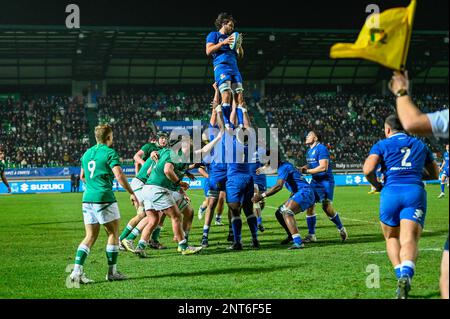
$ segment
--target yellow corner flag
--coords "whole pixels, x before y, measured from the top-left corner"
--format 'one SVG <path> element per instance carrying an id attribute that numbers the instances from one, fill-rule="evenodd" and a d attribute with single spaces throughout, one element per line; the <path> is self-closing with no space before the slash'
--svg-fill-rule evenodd
<path id="1" fill-rule="evenodd" d="M 355 43 L 337 43 L 331 47 L 330 54 L 330 58 L 361 58 L 373 61 L 381 64 L 389 68 L 400 71 L 404 70 L 409 47 L 416 5 L 416 0 L 412 0 L 408 7 L 393 8 L 379 13 L 374 13 L 367 19 Z"/>

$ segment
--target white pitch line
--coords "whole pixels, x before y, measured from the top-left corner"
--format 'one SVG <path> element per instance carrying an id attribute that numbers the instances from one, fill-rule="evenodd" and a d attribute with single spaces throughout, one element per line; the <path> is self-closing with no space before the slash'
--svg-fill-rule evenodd
<path id="1" fill-rule="evenodd" d="M 386 252 L 386 250 L 381 250 L 383 251 L 368 251 L 362 253 L 364 254 L 385 254 Z M 422 248 L 424 249 L 419 249 L 419 251 L 437 251 L 441 252 L 443 250 L 439 248 Z"/>

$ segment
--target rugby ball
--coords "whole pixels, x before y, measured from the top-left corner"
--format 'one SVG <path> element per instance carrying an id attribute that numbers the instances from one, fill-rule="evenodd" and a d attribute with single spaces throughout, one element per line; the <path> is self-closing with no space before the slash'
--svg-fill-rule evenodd
<path id="1" fill-rule="evenodd" d="M 237 32 L 234 32 L 232 35 L 234 36 L 234 40 L 230 45 L 230 49 L 233 50 L 237 51 L 241 46 L 242 44 L 242 39 L 241 35 Z"/>

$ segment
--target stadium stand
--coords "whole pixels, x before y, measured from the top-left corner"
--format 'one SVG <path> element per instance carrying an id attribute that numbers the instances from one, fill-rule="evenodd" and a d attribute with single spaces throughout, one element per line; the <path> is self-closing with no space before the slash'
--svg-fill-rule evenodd
<path id="1" fill-rule="evenodd" d="M 293 159 L 300 164 L 304 163 L 305 148 L 303 141 L 308 131 L 313 128 L 319 130 L 330 150 L 334 164 L 351 163 L 362 163 L 373 143 L 383 137 L 383 122 L 385 117 L 393 111 L 393 100 L 391 96 L 360 94 L 340 94 L 326 95 L 288 91 L 282 91 L 266 95 L 258 103 L 250 97 L 247 102 L 255 116 L 262 115 L 265 120 L 266 126 L 279 128 L 279 135 L 285 158 Z M 80 156 L 90 144 L 88 133 L 87 115 L 82 99 L 65 96 L 54 97 L 22 97 L 17 103 L 10 100 L 0 102 L 1 119 L 0 143 L 7 153 L 7 162 L 9 167 L 35 167 L 79 165 Z M 166 94 L 153 92 L 149 94 L 119 95 L 109 95 L 99 98 L 97 114 L 99 123 L 111 123 L 115 130 L 115 147 L 124 162 L 131 161 L 134 154 L 156 130 L 154 121 L 191 120 L 200 120 L 206 126 L 209 118 L 211 93 L 173 92 Z M 426 112 L 437 110 L 448 106 L 448 95 L 444 94 L 416 95 L 417 104 Z"/>

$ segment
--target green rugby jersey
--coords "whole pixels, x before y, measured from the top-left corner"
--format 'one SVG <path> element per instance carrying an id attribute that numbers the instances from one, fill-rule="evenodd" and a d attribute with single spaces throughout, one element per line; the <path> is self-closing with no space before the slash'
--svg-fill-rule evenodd
<path id="1" fill-rule="evenodd" d="M 154 185 L 169 189 L 170 189 L 174 186 L 172 181 L 167 178 L 164 172 L 164 167 L 166 163 L 172 163 L 175 167 L 175 164 L 172 159 L 173 150 L 169 149 L 162 149 L 159 153 L 159 159 L 157 163 L 153 168 L 149 177 L 146 183 L 148 185 Z"/>
<path id="2" fill-rule="evenodd" d="M 156 163 L 149 157 L 142 166 L 137 175 L 135 176 L 145 184 L 149 176 L 147 173 L 148 169 L 153 165 Z"/>
<path id="3" fill-rule="evenodd" d="M 148 143 L 141 147 L 141 149 L 144 153 L 144 156 L 141 158 L 145 161 L 148 159 L 153 151 L 158 151 L 164 148 L 158 145 L 160 144 L 154 143 Z"/>
<path id="4" fill-rule="evenodd" d="M 81 165 L 85 174 L 85 190 L 83 194 L 83 202 L 88 203 L 105 203 L 116 202 L 116 199 L 112 190 L 113 186 L 114 176 L 112 168 L 120 164 L 119 157 L 114 149 L 111 148 L 104 144 L 98 144 L 92 147 L 85 152 L 81 159 Z"/>
<path id="5" fill-rule="evenodd" d="M 184 173 L 187 168 L 189 164 L 185 163 L 176 163 L 178 164 L 174 164 L 174 169 L 175 173 L 180 180 L 184 177 L 185 173 Z M 181 187 L 179 186 L 181 185 L 175 185 L 173 182 L 172 185 L 169 189 L 173 191 L 179 191 Z"/>

